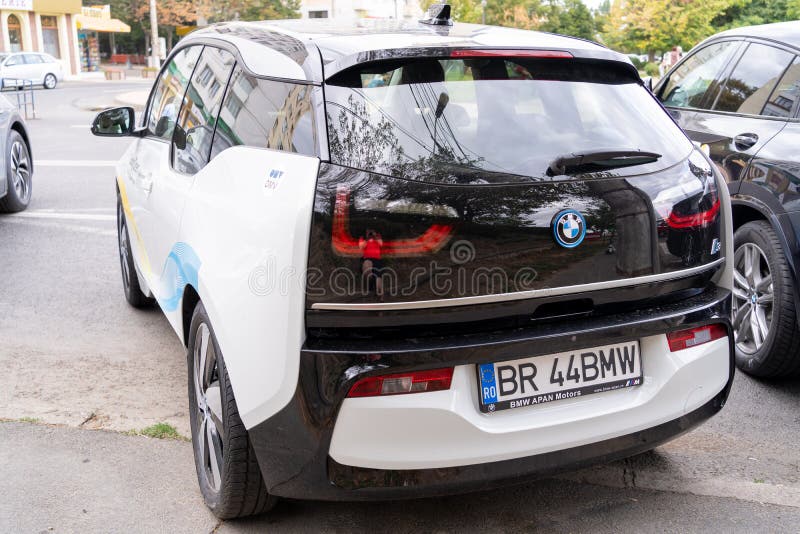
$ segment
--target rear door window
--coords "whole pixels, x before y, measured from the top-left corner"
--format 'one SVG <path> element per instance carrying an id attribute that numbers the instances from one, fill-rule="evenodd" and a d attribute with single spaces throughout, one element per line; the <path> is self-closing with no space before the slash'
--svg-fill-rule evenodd
<path id="1" fill-rule="evenodd" d="M 660 98 L 665 106 L 671 107 L 709 109 L 719 88 L 720 77 L 740 43 L 736 41 L 724 41 L 709 45 L 692 54 L 678 67 L 673 71 L 660 93 Z"/>
<path id="2" fill-rule="evenodd" d="M 146 125 L 149 135 L 163 140 L 171 141 L 184 95 L 194 68 L 203 47 L 199 46 L 189 46 L 176 53 L 164 69 L 163 69 L 150 99 L 148 117 Z"/>
<path id="3" fill-rule="evenodd" d="M 794 58 L 792 54 L 774 47 L 751 42 L 726 81 L 715 103 L 714 110 L 754 115 L 761 114 L 773 90 Z"/>
<path id="4" fill-rule="evenodd" d="M 791 65 L 786 71 L 778 84 L 772 92 L 769 99 L 765 105 L 762 114 L 766 116 L 783 117 L 787 118 L 794 116 L 794 110 L 798 110 L 798 104 L 800 101 L 800 58 L 796 57 Z"/>
<path id="5" fill-rule="evenodd" d="M 313 86 L 264 79 L 253 77 L 237 67 L 230 80 L 220 112 L 211 154 L 212 158 L 227 148 L 238 145 L 244 145 L 261 148 L 267 148 L 309 155 L 316 155 L 311 98 Z"/>
<path id="6" fill-rule="evenodd" d="M 226 86 L 235 62 L 234 55 L 224 50 L 206 45 L 201 54 L 184 98 L 173 140 L 173 165 L 176 170 L 189 174 L 194 174 L 204 167 L 208 161 L 214 132 L 222 100 L 223 92 L 220 88 Z"/>

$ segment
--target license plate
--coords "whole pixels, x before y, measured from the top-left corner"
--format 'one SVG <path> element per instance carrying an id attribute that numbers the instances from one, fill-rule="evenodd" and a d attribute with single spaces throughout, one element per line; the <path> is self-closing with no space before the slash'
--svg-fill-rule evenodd
<path id="1" fill-rule="evenodd" d="M 481 400 L 480 407 L 482 412 L 490 412 L 540 404 L 623 388 L 641 385 L 643 377 L 639 341 L 629 342 L 496 363 L 479 364 L 477 369 Z"/>

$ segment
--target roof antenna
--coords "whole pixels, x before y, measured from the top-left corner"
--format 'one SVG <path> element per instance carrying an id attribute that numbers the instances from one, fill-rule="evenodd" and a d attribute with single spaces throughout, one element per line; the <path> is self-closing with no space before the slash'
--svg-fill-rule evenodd
<path id="1" fill-rule="evenodd" d="M 431 5 L 428 10 L 426 18 L 420 20 L 419 22 L 424 24 L 440 26 L 452 26 L 453 22 L 451 18 L 451 6 L 448 4 L 437 3 Z"/>

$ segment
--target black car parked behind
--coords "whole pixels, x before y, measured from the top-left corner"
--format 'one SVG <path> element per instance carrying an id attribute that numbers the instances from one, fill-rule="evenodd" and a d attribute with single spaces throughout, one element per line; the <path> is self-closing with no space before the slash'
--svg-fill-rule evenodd
<path id="1" fill-rule="evenodd" d="M 699 44 L 660 81 L 654 92 L 693 141 L 705 145 L 728 182 L 733 205 L 735 253 L 734 325 L 736 330 L 736 358 L 741 369 L 756 376 L 786 376 L 800 373 L 800 329 L 798 267 L 800 260 L 800 55 L 800 21 L 733 29 L 720 33 Z"/>

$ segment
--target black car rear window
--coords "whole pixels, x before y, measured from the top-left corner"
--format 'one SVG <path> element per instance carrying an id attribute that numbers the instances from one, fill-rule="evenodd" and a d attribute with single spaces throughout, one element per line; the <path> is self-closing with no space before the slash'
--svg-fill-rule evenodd
<path id="1" fill-rule="evenodd" d="M 663 167 L 685 158 L 692 146 L 626 64 L 613 62 L 515 57 L 482 57 L 474 58 L 392 60 L 357 66 L 337 74 L 326 83 L 326 97 L 331 161 L 341 165 L 422 181 L 460 183 L 493 183 L 545 178 L 549 163 L 558 156 L 602 149 L 636 149 L 663 154 L 657 165 Z"/>

